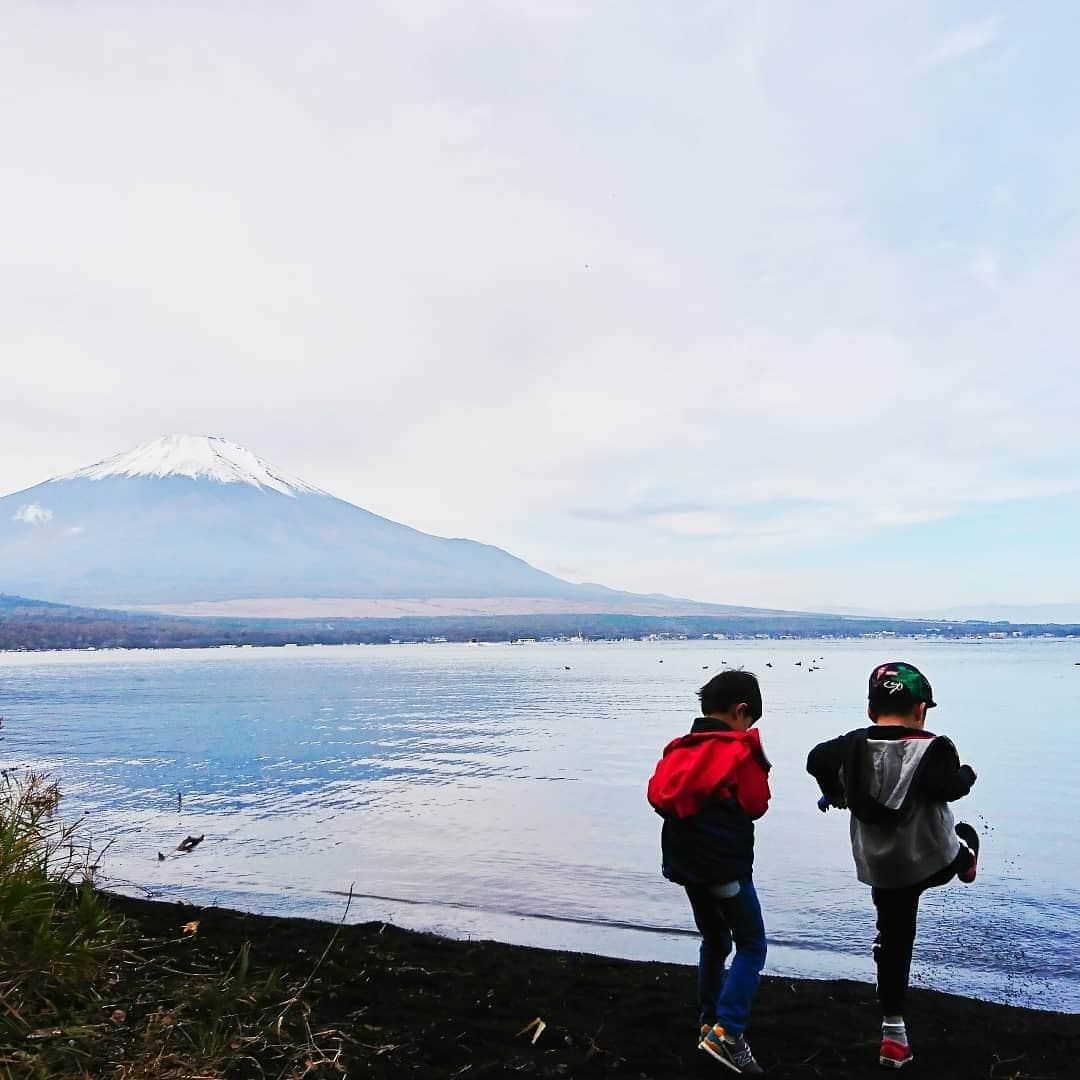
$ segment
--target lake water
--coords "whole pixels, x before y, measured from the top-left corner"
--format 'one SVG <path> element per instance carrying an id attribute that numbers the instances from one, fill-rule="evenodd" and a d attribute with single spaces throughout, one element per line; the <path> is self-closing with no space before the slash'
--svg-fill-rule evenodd
<path id="1" fill-rule="evenodd" d="M 816 811 L 816 785 L 803 771 L 807 750 L 818 741 L 863 723 L 867 672 L 883 659 L 907 658 L 927 672 L 941 706 L 930 715 L 933 729 L 950 735 L 980 776 L 972 795 L 955 806 L 984 835 L 979 880 L 970 888 L 955 882 L 923 898 L 914 982 L 999 1001 L 1080 1012 L 1080 849 L 1074 796 L 1080 788 L 1080 642 L 711 642 L 382 646 L 142 652 L 0 654 L 1 759 L 6 767 L 46 767 L 62 782 L 66 816 L 82 815 L 98 846 L 114 841 L 104 863 L 104 884 L 129 892 L 276 913 L 340 919 L 353 888 L 348 921 L 379 919 L 444 933 L 632 957 L 695 962 L 696 942 L 684 893 L 659 876 L 659 821 L 645 801 L 645 785 L 663 746 L 696 716 L 695 688 L 727 663 L 758 672 L 766 702 L 761 734 L 772 763 L 773 806 L 758 826 L 756 878 L 770 937 L 769 972 L 804 976 L 874 978 L 869 953 L 874 924 L 868 889 L 855 880 L 844 813 Z M 206 834 L 196 851 L 158 860 L 188 834 Z"/>

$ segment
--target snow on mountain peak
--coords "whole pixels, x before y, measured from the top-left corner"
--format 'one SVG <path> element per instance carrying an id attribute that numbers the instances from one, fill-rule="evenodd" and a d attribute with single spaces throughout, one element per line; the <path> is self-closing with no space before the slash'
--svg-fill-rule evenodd
<path id="1" fill-rule="evenodd" d="M 222 484 L 241 483 L 278 492 L 293 497 L 298 494 L 326 494 L 320 490 L 275 468 L 244 447 L 217 437 L 174 434 L 151 441 L 98 463 L 58 478 L 62 480 L 79 479 L 101 480 L 110 477 L 156 477 L 179 476 L 208 479 Z"/>

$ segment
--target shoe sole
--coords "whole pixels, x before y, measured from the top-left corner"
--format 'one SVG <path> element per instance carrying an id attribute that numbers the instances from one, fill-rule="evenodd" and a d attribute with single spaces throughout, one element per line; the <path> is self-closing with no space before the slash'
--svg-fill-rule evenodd
<path id="1" fill-rule="evenodd" d="M 968 844 L 977 856 L 981 844 L 977 831 L 968 822 L 960 822 L 955 827 L 956 834 Z"/>
<path id="2" fill-rule="evenodd" d="M 911 1063 L 914 1059 L 914 1054 L 901 1060 L 897 1060 L 880 1056 L 879 1059 L 879 1064 L 884 1067 L 896 1070 L 900 1069 Z"/>
<path id="3" fill-rule="evenodd" d="M 963 884 L 971 884 L 976 880 L 980 845 L 980 841 L 978 835 L 972 826 L 965 822 L 960 822 L 955 829 L 956 833 L 963 844 L 971 854 L 973 859 L 973 865 L 968 873 L 956 875 Z"/>
<path id="4" fill-rule="evenodd" d="M 738 1074 L 742 1075 L 742 1070 L 735 1064 L 710 1046 L 706 1038 L 699 1043 L 699 1048 L 721 1064 Z"/>

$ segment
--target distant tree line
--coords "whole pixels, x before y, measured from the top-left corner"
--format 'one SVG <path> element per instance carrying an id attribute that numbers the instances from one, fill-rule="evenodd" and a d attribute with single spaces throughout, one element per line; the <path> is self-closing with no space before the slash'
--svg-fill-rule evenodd
<path id="1" fill-rule="evenodd" d="M 687 616 L 642 616 L 614 614 L 462 616 L 350 619 L 253 619 L 187 618 L 79 608 L 0 595 L 0 650 L 24 650 L 134 648 L 195 648 L 228 645 L 281 646 L 285 645 L 387 643 L 393 641 L 425 641 L 440 637 L 452 642 L 491 642 L 576 635 L 592 640 L 655 635 L 699 637 L 707 633 L 743 637 L 759 634 L 805 638 L 828 636 L 853 637 L 878 633 L 903 635 L 928 634 L 952 639 L 998 631 L 1034 636 L 1080 634 L 1080 626 L 975 622 L 949 623 L 924 621 L 853 618 L 823 615 Z"/>

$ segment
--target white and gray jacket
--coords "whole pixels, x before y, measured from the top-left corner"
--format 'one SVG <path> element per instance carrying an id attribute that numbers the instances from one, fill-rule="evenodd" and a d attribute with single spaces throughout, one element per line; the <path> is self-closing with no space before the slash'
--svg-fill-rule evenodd
<path id="1" fill-rule="evenodd" d="M 897 888 L 917 884 L 945 869 L 957 858 L 960 848 L 949 802 L 967 794 L 976 780 L 973 768 L 961 764 L 955 746 L 948 738 L 920 730 L 890 725 L 873 725 L 817 745 L 808 756 L 807 768 L 831 803 L 851 810 L 851 842 L 859 880 L 876 888 Z"/>

